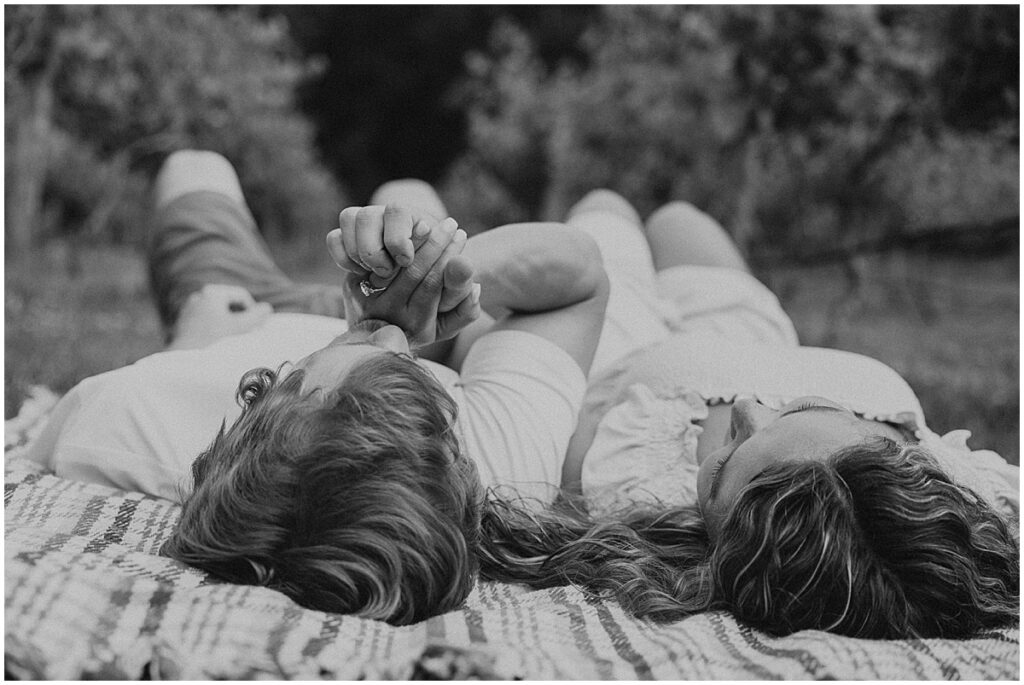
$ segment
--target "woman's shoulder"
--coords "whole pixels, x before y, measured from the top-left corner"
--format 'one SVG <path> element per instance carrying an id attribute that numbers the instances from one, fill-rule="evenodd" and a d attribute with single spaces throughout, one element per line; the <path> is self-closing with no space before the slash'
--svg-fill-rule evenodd
<path id="1" fill-rule="evenodd" d="M 590 394 L 603 405 L 613 400 L 634 383 L 644 383 L 659 393 L 686 389 L 697 393 L 710 403 L 729 402 L 741 397 L 754 397 L 769 405 L 776 406 L 801 396 L 818 395 L 837 401 L 870 418 L 888 420 L 911 413 L 920 424 L 924 416 L 915 393 L 897 371 L 877 359 L 855 352 L 819 347 L 773 345 L 733 341 L 725 337 L 677 334 L 660 343 L 638 351 L 619 360 L 591 382 Z"/>

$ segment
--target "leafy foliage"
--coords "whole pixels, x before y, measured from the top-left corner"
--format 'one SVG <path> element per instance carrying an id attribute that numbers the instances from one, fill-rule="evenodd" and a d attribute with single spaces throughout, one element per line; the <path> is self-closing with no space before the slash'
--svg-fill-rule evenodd
<path id="1" fill-rule="evenodd" d="M 143 224 L 146 178 L 166 152 L 183 147 L 200 147 L 225 153 L 237 166 L 244 187 L 263 226 L 284 235 L 300 227 L 326 228 L 340 200 L 337 188 L 315 161 L 309 124 L 293 109 L 293 91 L 308 69 L 293 51 L 283 22 L 263 20 L 247 8 L 226 9 L 180 6 L 22 6 L 5 8 L 7 177 L 27 182 L 41 170 L 36 186 L 13 198 L 15 213 L 8 212 L 8 243 L 13 232 L 28 233 L 31 238 L 65 231 L 102 239 L 135 240 Z M 38 195 L 41 212 L 16 213 L 20 203 L 29 202 Z"/>
<path id="2" fill-rule="evenodd" d="M 585 37 L 586 69 L 567 67 L 553 73 L 541 68 L 528 34 L 509 22 L 497 28 L 488 54 L 477 54 L 470 62 L 470 78 L 462 93 L 470 124 L 470 150 L 454 165 L 447 188 L 456 199 L 491 198 L 501 205 L 480 209 L 478 222 L 540 215 L 555 219 L 584 191 L 601 185 L 620 191 L 645 212 L 672 198 L 687 198 L 722 219 L 743 246 L 763 249 L 867 238 L 904 230 L 909 218 L 920 213 L 896 189 L 916 172 L 892 165 L 892 154 L 912 142 L 918 158 L 939 157 L 965 146 L 950 142 L 956 134 L 947 128 L 949 84 L 939 77 L 964 57 L 943 42 L 956 9 L 866 6 L 604 6 L 602 18 Z M 1006 216 L 1019 211 L 1006 188 L 1017 184 L 1017 156 L 991 153 L 1001 161 L 995 193 Z M 1012 130 L 988 143 L 999 147 L 1018 133 L 1014 108 L 1003 116 Z M 947 163 L 948 185 L 964 179 Z M 457 188 L 471 178 L 473 191 Z M 1012 93 L 1004 93 L 1003 101 L 1016 103 Z"/>
<path id="3" fill-rule="evenodd" d="M 413 176 L 435 182 L 464 150 L 466 122 L 460 107 L 447 96 L 452 86 L 463 74 L 464 52 L 485 47 L 493 23 L 510 17 L 529 31 L 539 56 L 548 65 L 563 59 L 580 60 L 576 39 L 596 10 L 593 6 L 533 5 L 349 5 L 287 6 L 281 10 L 290 23 L 293 37 L 305 54 L 323 62 L 324 68 L 305 83 L 301 91 L 302 106 L 317 127 L 317 146 L 338 178 L 344 179 L 359 201 L 365 200 L 376 186 L 392 178 Z"/>

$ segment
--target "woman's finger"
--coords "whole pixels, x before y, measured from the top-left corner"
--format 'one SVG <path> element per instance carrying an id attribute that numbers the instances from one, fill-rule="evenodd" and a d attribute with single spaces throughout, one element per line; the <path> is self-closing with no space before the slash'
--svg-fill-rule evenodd
<path id="1" fill-rule="evenodd" d="M 367 270 L 351 259 L 349 257 L 343 245 L 342 230 L 338 228 L 328 232 L 326 240 L 329 254 L 338 267 L 347 272 L 358 274 L 365 274 Z"/>
<path id="2" fill-rule="evenodd" d="M 339 215 L 339 226 L 341 233 L 342 246 L 347 258 L 361 268 L 364 272 L 370 270 L 360 258 L 358 252 L 358 248 L 356 238 L 356 220 L 361 209 L 360 207 L 347 207 Z"/>
<path id="3" fill-rule="evenodd" d="M 380 206 L 368 206 L 360 208 L 356 216 L 355 225 L 355 236 L 358 260 L 379 276 L 386 277 L 390 276 L 396 266 L 384 244 L 384 233 L 385 227 L 384 220 L 385 208 Z"/>
<path id="4" fill-rule="evenodd" d="M 414 219 L 410 212 L 401 206 L 389 204 L 384 208 L 384 219 L 383 244 L 390 256 L 399 267 L 408 267 L 412 262 L 414 257 L 415 249 L 413 242 Z"/>
<path id="5" fill-rule="evenodd" d="M 420 218 L 414 224 L 412 234 L 412 240 L 414 251 L 419 249 L 426 241 L 429 237 L 434 227 L 438 225 L 438 222 L 430 218 Z"/>

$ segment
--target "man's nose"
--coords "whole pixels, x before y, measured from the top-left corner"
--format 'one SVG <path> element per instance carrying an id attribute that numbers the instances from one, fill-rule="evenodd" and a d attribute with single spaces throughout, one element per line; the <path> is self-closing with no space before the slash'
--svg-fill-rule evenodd
<path id="1" fill-rule="evenodd" d="M 397 353 L 409 353 L 408 341 L 404 333 L 399 327 L 392 325 L 387 325 L 376 330 L 370 334 L 369 341 L 373 344 Z"/>

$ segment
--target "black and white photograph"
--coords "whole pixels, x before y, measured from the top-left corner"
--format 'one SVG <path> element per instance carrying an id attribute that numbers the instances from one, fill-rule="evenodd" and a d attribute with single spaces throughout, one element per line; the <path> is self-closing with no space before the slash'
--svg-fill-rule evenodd
<path id="1" fill-rule="evenodd" d="M 413 4 L 4 4 L 4 93 L 4 675 L 7 680 L 663 680 L 1020 681 L 1020 8 L 1019 4 Z"/>

